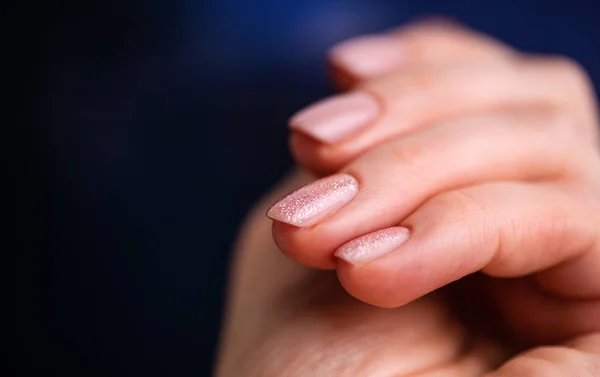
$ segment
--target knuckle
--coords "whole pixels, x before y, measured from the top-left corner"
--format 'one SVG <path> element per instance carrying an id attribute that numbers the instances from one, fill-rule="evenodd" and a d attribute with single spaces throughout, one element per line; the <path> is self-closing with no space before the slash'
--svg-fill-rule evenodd
<path id="1" fill-rule="evenodd" d="M 541 119 L 545 123 L 545 127 L 560 133 L 562 137 L 563 136 L 567 136 L 575 134 L 574 130 L 578 128 L 576 119 L 572 115 L 572 114 L 563 109 L 554 107 L 547 109 Z"/>
<path id="2" fill-rule="evenodd" d="M 568 96 L 574 112 L 573 116 L 579 119 L 576 129 L 584 130 L 585 136 L 595 138 L 599 135 L 597 127 L 598 121 L 598 117 L 595 91 L 593 82 L 584 67 L 574 60 L 565 56 L 555 56 L 548 59 L 548 63 L 551 69 L 550 73 L 554 76 L 555 80 L 559 80 L 562 90 L 564 96 Z"/>
<path id="3" fill-rule="evenodd" d="M 555 144 L 557 148 L 571 150 L 581 144 L 581 121 L 571 112 L 566 109 L 552 106 L 554 107 L 545 107 L 542 111 L 535 114 L 536 118 L 535 121 L 538 125 L 552 136 L 551 141 Z"/>
<path id="4" fill-rule="evenodd" d="M 561 55 L 542 56 L 524 55 L 519 60 L 518 68 L 524 68 L 524 73 L 534 78 L 534 82 L 543 83 L 550 81 L 554 84 L 553 91 L 561 91 L 557 94 L 564 99 L 568 98 L 568 102 L 574 104 L 578 104 L 580 109 L 582 104 L 588 108 L 594 100 L 594 93 L 592 81 L 583 66 L 573 59 L 569 57 Z"/>
<path id="5" fill-rule="evenodd" d="M 422 171 L 428 167 L 427 160 L 431 152 L 431 150 L 415 140 L 408 139 L 404 142 L 398 143 L 390 146 L 389 153 L 396 165 L 401 166 L 403 170 L 405 169 L 409 172 Z"/>
<path id="6" fill-rule="evenodd" d="M 457 21 L 446 18 L 437 17 L 434 19 L 424 20 L 405 26 L 397 31 L 398 36 L 403 38 L 408 45 L 416 52 L 424 52 L 422 50 L 432 46 L 439 47 L 445 45 L 451 45 L 456 44 L 456 39 L 465 39 L 465 36 L 470 36 L 471 31 Z"/>
<path id="7" fill-rule="evenodd" d="M 390 109 L 397 108 L 401 108 L 407 110 L 419 103 L 429 93 L 438 89 L 444 85 L 440 71 L 435 69 L 419 69 L 399 72 L 383 77 L 375 78 L 359 85 L 358 89 L 371 93 L 375 96 Z"/>
<path id="8" fill-rule="evenodd" d="M 547 63 L 553 71 L 569 85 L 574 89 L 580 92 L 584 92 L 586 96 L 590 94 L 590 90 L 592 86 L 590 77 L 584 67 L 572 58 L 565 56 L 554 56 L 549 58 Z"/>
<path id="9" fill-rule="evenodd" d="M 587 74 L 584 68 L 575 60 L 567 56 L 562 55 L 554 56 L 547 61 L 558 70 L 563 72 L 567 75 L 573 77 L 577 79 L 587 79 Z"/>
<path id="10" fill-rule="evenodd" d="M 436 208 L 437 215 L 444 213 L 444 222 L 462 222 L 470 220 L 480 215 L 484 210 L 484 205 L 480 200 L 464 189 L 460 189 L 451 191 L 438 196 L 432 201 L 433 207 Z"/>
<path id="11" fill-rule="evenodd" d="M 446 99 L 449 94 L 453 92 L 455 87 L 463 84 L 464 77 L 469 75 L 473 81 L 485 78 L 484 73 L 479 70 L 472 69 L 471 65 L 456 64 L 442 65 L 425 65 L 412 67 L 368 80 L 358 85 L 358 88 L 370 93 L 392 108 L 401 109 L 403 113 L 411 110 L 414 105 L 419 107 L 428 106 L 442 98 Z"/>
<path id="12" fill-rule="evenodd" d="M 565 108 L 553 107 L 546 107 L 543 112 L 536 114 L 539 127 L 545 131 L 550 138 L 550 142 L 554 146 L 556 153 L 564 155 L 564 172 L 570 171 L 588 172 L 591 161 L 596 161 L 598 153 L 596 144 L 597 136 L 597 131 L 595 125 L 577 113 Z"/>

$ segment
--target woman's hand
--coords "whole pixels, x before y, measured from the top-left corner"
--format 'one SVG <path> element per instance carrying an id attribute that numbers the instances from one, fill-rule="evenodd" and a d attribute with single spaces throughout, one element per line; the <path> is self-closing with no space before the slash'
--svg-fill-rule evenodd
<path id="1" fill-rule="evenodd" d="M 434 376 L 480 376 L 505 362 L 493 376 L 600 374 L 600 164 L 595 103 L 587 78 L 577 66 L 562 58 L 525 56 L 488 38 L 452 25 L 429 23 L 408 27 L 387 35 L 350 41 L 331 50 L 333 76 L 341 86 L 352 90 L 308 108 L 292 118 L 292 148 L 298 163 L 317 174 L 340 172 L 290 194 L 269 209 L 275 240 L 287 256 L 306 266 L 335 270 L 346 292 L 362 301 L 392 310 L 379 309 L 352 299 L 341 290 L 330 272 L 319 272 L 295 266 L 275 255 L 262 219 L 254 217 L 248 224 L 236 262 L 232 300 L 221 362 L 221 375 Z"/>

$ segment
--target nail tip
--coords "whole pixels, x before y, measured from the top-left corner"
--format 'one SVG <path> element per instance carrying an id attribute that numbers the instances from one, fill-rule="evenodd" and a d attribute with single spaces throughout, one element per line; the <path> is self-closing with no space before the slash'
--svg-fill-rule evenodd
<path id="1" fill-rule="evenodd" d="M 292 225 L 290 222 L 290 220 L 285 217 L 276 207 L 277 203 L 268 209 L 266 213 L 266 217 L 274 221 L 285 223 Z"/>
<path id="2" fill-rule="evenodd" d="M 278 220 L 275 215 L 272 214 L 270 210 L 267 210 L 267 212 L 265 214 L 266 217 L 272 220 L 278 221 Z"/>
<path id="3" fill-rule="evenodd" d="M 391 67 L 397 62 L 402 59 L 402 53 L 399 48 L 400 44 L 398 40 L 388 35 L 374 34 L 350 39 L 339 43 L 331 48 L 328 52 L 328 56 L 333 65 L 337 66 L 346 70 L 359 77 L 367 77 L 382 73 Z"/>
<path id="4" fill-rule="evenodd" d="M 303 109 L 303 110 L 297 112 L 292 115 L 289 119 L 288 123 L 288 127 L 292 129 L 297 129 L 301 127 L 301 124 L 302 116 L 306 110 L 307 109 Z"/>
<path id="5" fill-rule="evenodd" d="M 348 257 L 344 251 L 339 251 L 339 250 L 335 252 L 334 253 L 334 257 L 346 263 L 351 265 L 355 265 L 355 261 L 354 263 L 351 258 L 348 258 Z"/>
<path id="6" fill-rule="evenodd" d="M 325 98 L 311 105 L 292 116 L 288 123 L 290 129 L 303 133 L 315 139 L 329 144 L 338 142 L 348 137 L 358 131 L 366 127 L 376 119 L 380 111 L 379 105 L 378 101 L 369 94 L 364 92 L 356 91 Z"/>
<path id="7" fill-rule="evenodd" d="M 404 227 L 391 227 L 373 232 L 354 239 L 343 245 L 334 252 L 334 256 L 352 265 L 356 265 L 364 263 L 377 258 L 395 250 L 407 241 L 410 237 L 410 230 Z"/>
<path id="8" fill-rule="evenodd" d="M 320 132 L 315 132 L 311 130 L 309 126 L 303 124 L 301 120 L 300 121 L 296 120 L 294 121 L 290 120 L 288 126 L 291 131 L 297 132 L 302 134 L 321 143 L 326 144 L 333 144 L 340 140 L 333 138 L 328 137 Z"/>
<path id="9" fill-rule="evenodd" d="M 266 217 L 274 221 L 278 222 L 292 226 L 301 228 L 310 226 L 306 220 L 306 222 L 302 221 L 298 221 L 292 218 L 281 211 L 278 206 L 279 202 L 277 202 L 270 207 L 266 212 Z"/>
<path id="10" fill-rule="evenodd" d="M 303 228 L 310 227 L 322 220 L 332 215 L 352 199 L 358 191 L 358 181 L 351 175 L 346 173 L 342 173 L 315 181 L 311 184 L 294 191 L 282 199 L 272 205 L 267 211 L 266 215 L 273 220 L 281 222 L 297 227 Z"/>

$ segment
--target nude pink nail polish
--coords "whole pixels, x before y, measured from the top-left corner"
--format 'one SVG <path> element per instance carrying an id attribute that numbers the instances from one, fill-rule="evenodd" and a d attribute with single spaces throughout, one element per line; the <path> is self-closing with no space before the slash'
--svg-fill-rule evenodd
<path id="1" fill-rule="evenodd" d="M 340 247 L 334 254 L 336 257 L 354 265 L 363 263 L 381 256 L 395 249 L 407 241 L 410 237 L 410 233 L 409 229 L 402 227 L 391 227 L 374 232 L 360 237 L 348 242 Z"/>
<path id="2" fill-rule="evenodd" d="M 266 214 L 271 219 L 299 227 L 309 227 L 313 225 L 336 212 L 349 202 L 358 192 L 358 182 L 354 177 L 348 174 L 337 174 L 316 181 L 293 192 L 271 206 Z"/>
<path id="3" fill-rule="evenodd" d="M 402 62 L 404 58 L 404 53 L 401 42 L 395 37 L 384 35 L 370 35 L 355 38 L 342 42 L 331 49 L 329 53 L 329 57 L 333 64 L 361 78 L 379 75 L 388 71 Z"/>
<path id="4" fill-rule="evenodd" d="M 378 103 L 371 95 L 361 92 L 354 92 L 335 96 L 322 100 L 295 114 L 290 121 L 290 127 L 295 130 L 306 134 L 316 139 L 325 143 L 335 143 L 340 141 L 358 131 L 368 126 L 372 121 L 376 119 L 380 112 Z"/>

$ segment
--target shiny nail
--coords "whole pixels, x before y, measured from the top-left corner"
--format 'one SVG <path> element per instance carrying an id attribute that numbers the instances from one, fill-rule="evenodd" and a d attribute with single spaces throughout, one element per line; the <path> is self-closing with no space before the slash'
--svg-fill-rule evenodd
<path id="1" fill-rule="evenodd" d="M 346 174 L 337 174 L 316 181 L 293 192 L 271 206 L 266 214 L 271 219 L 299 227 L 309 227 L 313 225 L 336 212 L 349 202 L 358 192 L 358 183 L 356 179 L 350 175 Z"/>
<path id="2" fill-rule="evenodd" d="M 391 227 L 374 232 L 360 237 L 348 242 L 340 247 L 333 255 L 338 258 L 343 260 L 351 264 L 361 264 L 381 256 L 395 249 L 407 241 L 410 236 L 410 232 L 407 228 L 401 227 Z"/>
<path id="3" fill-rule="evenodd" d="M 316 139 L 325 143 L 336 143 L 350 136 L 356 132 L 368 126 L 372 121 L 376 119 L 380 112 L 378 103 L 370 94 L 359 92 L 354 92 L 327 98 L 318 102 L 299 112 L 290 119 L 290 127 L 295 130 L 306 134 Z"/>
<path id="4" fill-rule="evenodd" d="M 401 63 L 404 58 L 404 53 L 401 42 L 396 38 L 384 35 L 371 35 L 351 39 L 340 43 L 332 48 L 329 53 L 330 58 L 334 65 L 346 70 L 359 77 L 363 78 L 382 74 Z"/>

